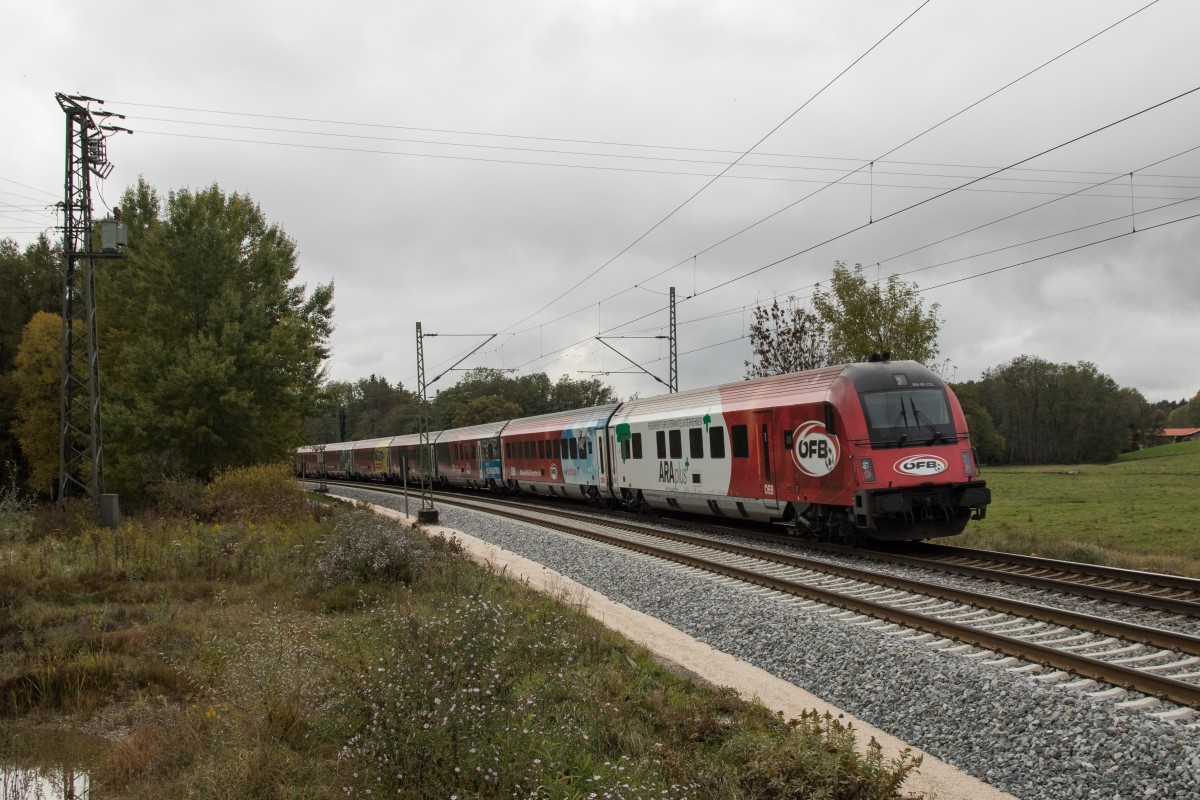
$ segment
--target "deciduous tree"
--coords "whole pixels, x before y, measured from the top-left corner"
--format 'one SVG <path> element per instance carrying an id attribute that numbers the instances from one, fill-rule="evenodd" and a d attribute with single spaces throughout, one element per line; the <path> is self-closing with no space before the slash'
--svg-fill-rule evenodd
<path id="1" fill-rule="evenodd" d="M 293 282 L 297 272 L 296 244 L 245 195 L 227 195 L 215 185 L 200 191 L 182 189 L 170 193 L 164 206 L 154 190 L 141 180 L 121 198 L 129 230 L 128 258 L 100 272 L 98 301 L 105 357 L 105 433 L 112 474 L 128 488 L 141 482 L 147 462 L 168 463 L 182 473 L 204 479 L 219 469 L 284 459 L 299 441 L 303 421 L 314 414 L 331 325 L 333 285 L 320 285 L 311 293 Z"/>
<path id="2" fill-rule="evenodd" d="M 1033 356 L 1021 356 L 1008 363 L 986 371 L 980 383 L 980 398 L 1009 446 L 1006 461 L 1014 463 L 1076 463 L 1109 461 L 1129 447 L 1131 417 L 1128 397 L 1112 379 L 1090 363 L 1054 364 Z"/>
<path id="3" fill-rule="evenodd" d="M 14 381 L 18 391 L 19 400 L 14 430 L 29 469 L 27 484 L 30 489 L 52 496 L 58 478 L 61 414 L 61 364 L 60 343 L 62 331 L 61 316 L 46 312 L 37 312 L 25 327 L 15 359 Z"/>
<path id="4" fill-rule="evenodd" d="M 1168 419 L 1168 425 L 1172 427 L 1200 427 L 1200 390 L 1186 404 L 1182 404 L 1171 412 Z"/>
<path id="5" fill-rule="evenodd" d="M 13 429 L 19 406 L 19 396 L 14 373 L 16 355 L 26 326 L 37 312 L 58 312 L 61 306 L 62 286 L 62 250 L 43 235 L 23 250 L 11 239 L 0 239 L 0 483 L 7 486 L 12 478 L 7 472 L 11 468 L 24 475 L 29 474 Z"/>
<path id="6" fill-rule="evenodd" d="M 770 307 L 757 306 L 754 310 L 754 320 L 750 325 L 751 359 L 745 362 L 746 378 L 762 377 L 824 367 L 833 363 L 830 359 L 829 332 L 819 316 L 804 306 L 794 297 L 789 297 L 783 307 L 775 298 Z"/>
<path id="7" fill-rule="evenodd" d="M 470 401 L 459 411 L 454 420 L 454 427 L 464 427 L 502 421 L 515 418 L 521 416 L 521 409 L 516 403 L 506 400 L 502 397 L 492 395 L 474 398 Z"/>
<path id="8" fill-rule="evenodd" d="M 890 352 L 893 359 L 909 359 L 928 364 L 935 362 L 938 351 L 937 339 L 941 324 L 936 302 L 926 310 L 916 284 L 904 282 L 893 273 L 882 283 L 868 281 L 858 263 L 851 269 L 843 261 L 837 261 L 827 291 L 817 287 L 812 302 L 817 317 L 828 332 L 830 363 L 840 363 L 864 360 L 873 353 Z"/>

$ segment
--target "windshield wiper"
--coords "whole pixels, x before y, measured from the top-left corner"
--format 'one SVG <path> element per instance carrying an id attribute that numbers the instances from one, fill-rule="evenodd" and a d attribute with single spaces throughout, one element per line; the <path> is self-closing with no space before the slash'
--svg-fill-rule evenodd
<path id="1" fill-rule="evenodd" d="M 914 421 L 926 427 L 932 431 L 933 435 L 931 439 L 927 444 L 934 444 L 945 437 L 940 429 L 922 415 L 916 407 L 910 395 L 908 399 L 913 412 Z"/>
<path id="2" fill-rule="evenodd" d="M 893 430 L 899 427 L 897 423 L 902 420 L 906 429 L 909 427 L 908 423 L 907 412 L 904 407 L 903 398 L 901 398 L 901 408 L 899 413 L 891 426 Z M 893 446 L 900 447 L 904 445 L 908 436 L 907 432 L 900 434 Z"/>

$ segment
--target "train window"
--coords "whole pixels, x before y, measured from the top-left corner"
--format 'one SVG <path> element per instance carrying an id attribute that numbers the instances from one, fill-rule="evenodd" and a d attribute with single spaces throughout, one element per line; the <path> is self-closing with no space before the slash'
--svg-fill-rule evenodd
<path id="1" fill-rule="evenodd" d="M 526 459 L 533 459 L 535 454 L 534 445 L 533 441 L 527 440 L 524 444 L 524 453 Z"/>
<path id="2" fill-rule="evenodd" d="M 928 444 L 956 441 L 956 433 L 945 390 L 937 389 L 915 389 L 866 393 L 861 395 L 862 406 L 866 415 L 870 437 L 873 446 L 897 446 L 908 440 L 925 440 Z"/>
<path id="3" fill-rule="evenodd" d="M 506 458 L 510 459 L 512 458 L 511 447 L 511 443 L 506 442 L 504 446 L 504 453 Z"/>
<path id="4" fill-rule="evenodd" d="M 475 444 L 471 444 L 469 447 L 469 458 L 472 460 L 476 460 L 477 456 L 477 450 Z"/>
<path id="5" fill-rule="evenodd" d="M 745 458 L 749 457 L 748 437 L 748 430 L 746 425 L 734 425 L 731 429 L 731 437 L 732 455 L 736 458 Z"/>
<path id="6" fill-rule="evenodd" d="M 586 457 L 591 456 L 593 453 L 592 441 L 590 438 L 586 440 Z"/>
<path id="7" fill-rule="evenodd" d="M 704 459 L 703 431 L 702 428 L 689 428 L 689 443 L 690 457 L 693 459 Z"/>
<path id="8" fill-rule="evenodd" d="M 656 444 L 657 458 L 664 461 L 667 457 L 666 442 L 666 437 L 665 432 L 660 430 L 656 432 Z"/>
<path id="9" fill-rule="evenodd" d="M 676 460 L 682 458 L 681 429 L 674 429 L 669 431 L 670 458 Z"/>
<path id="10" fill-rule="evenodd" d="M 710 453 L 712 458 L 717 459 L 723 459 L 725 454 L 724 428 L 720 426 L 711 426 L 709 430 Z"/>
<path id="11" fill-rule="evenodd" d="M 630 456 L 630 440 L 626 439 L 620 442 L 621 450 L 621 456 L 623 461 L 629 460 Z"/>
<path id="12" fill-rule="evenodd" d="M 642 459 L 643 455 L 642 448 L 642 438 L 641 433 L 632 433 L 632 455 L 634 459 Z"/>
<path id="13" fill-rule="evenodd" d="M 539 459 L 543 459 L 546 457 L 545 450 L 545 444 L 544 440 L 537 440 L 537 456 Z"/>
<path id="14" fill-rule="evenodd" d="M 552 442 L 552 458 L 557 459 L 561 459 L 561 440 L 555 438 Z"/>
<path id="15" fill-rule="evenodd" d="M 579 458 L 578 452 L 577 439 L 572 438 L 568 440 L 569 442 L 569 446 L 570 458 L 574 460 Z"/>

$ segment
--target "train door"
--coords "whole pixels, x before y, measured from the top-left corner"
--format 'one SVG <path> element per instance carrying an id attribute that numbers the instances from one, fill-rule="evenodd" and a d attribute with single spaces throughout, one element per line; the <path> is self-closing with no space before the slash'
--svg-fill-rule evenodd
<path id="1" fill-rule="evenodd" d="M 598 428 L 599 439 L 602 443 L 601 471 L 600 490 L 603 496 L 614 497 L 614 486 L 618 483 L 614 470 L 614 440 L 611 431 L 607 428 Z"/>
<path id="2" fill-rule="evenodd" d="M 776 486 L 780 477 L 777 473 L 782 465 L 776 464 L 771 444 L 774 434 L 774 412 L 770 410 L 754 412 L 752 438 L 757 442 L 757 459 L 759 483 L 764 504 L 769 509 L 777 509 L 778 505 Z"/>

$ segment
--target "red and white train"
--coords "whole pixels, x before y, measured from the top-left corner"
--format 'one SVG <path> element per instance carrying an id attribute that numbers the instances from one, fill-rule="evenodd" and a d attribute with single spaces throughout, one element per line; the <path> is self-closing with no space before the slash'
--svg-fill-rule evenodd
<path id="1" fill-rule="evenodd" d="M 656 509 L 784 524 L 806 537 L 845 542 L 924 539 L 959 534 L 970 519 L 983 519 L 991 494 L 979 475 L 963 412 L 951 389 L 939 377 L 917 362 L 880 360 L 763 378 L 598 407 L 429 433 L 433 456 L 421 460 L 419 434 L 298 448 L 295 461 L 298 474 L 419 482 L 422 462 L 434 483 L 568 497 L 646 510 Z"/>

